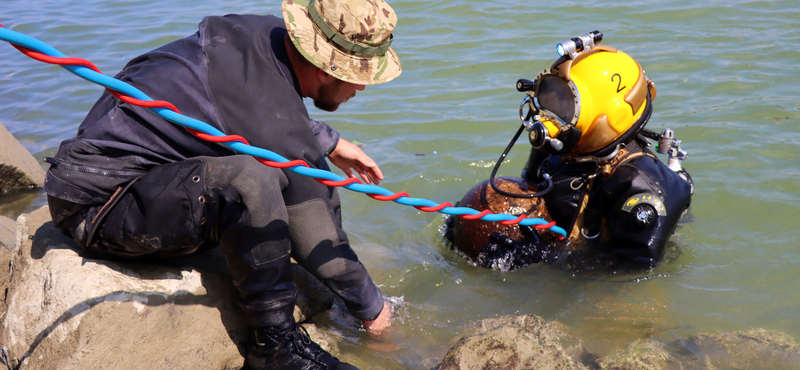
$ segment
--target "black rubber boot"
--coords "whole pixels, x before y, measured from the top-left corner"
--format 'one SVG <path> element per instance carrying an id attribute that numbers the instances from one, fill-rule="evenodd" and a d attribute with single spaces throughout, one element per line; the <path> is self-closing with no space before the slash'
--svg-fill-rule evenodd
<path id="1" fill-rule="evenodd" d="M 256 344 L 250 347 L 243 370 L 266 370 L 270 369 L 279 370 L 359 370 L 354 366 L 343 363 L 312 341 L 303 327 L 297 324 L 292 324 L 287 330 L 256 329 Z"/>

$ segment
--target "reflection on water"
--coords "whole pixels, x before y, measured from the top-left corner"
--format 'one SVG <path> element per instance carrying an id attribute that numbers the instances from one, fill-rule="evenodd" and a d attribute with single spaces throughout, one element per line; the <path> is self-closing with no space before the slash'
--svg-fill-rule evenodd
<path id="1" fill-rule="evenodd" d="M 386 179 L 381 186 L 441 202 L 456 202 L 471 187 L 488 178 L 491 167 L 518 126 L 517 110 L 521 96 L 513 87 L 518 78 L 532 78 L 553 62 L 555 43 L 597 29 L 605 33 L 604 43 L 621 49 L 637 59 L 659 88 L 649 129 L 672 128 L 691 155 L 684 163 L 697 184 L 689 219 L 673 235 L 672 257 L 651 271 L 634 276 L 601 276 L 536 265 L 507 273 L 472 266 L 446 246 L 438 234 L 444 218 L 389 202 L 383 203 L 342 189 L 344 225 L 358 254 L 386 295 L 397 298 L 399 338 L 390 343 L 398 348 L 387 352 L 369 344 L 352 319 L 330 320 L 346 339 L 342 353 L 377 368 L 431 368 L 439 361 L 470 321 L 503 315 L 532 314 L 561 322 L 593 352 L 605 355 L 641 339 L 671 343 L 694 335 L 759 328 L 780 330 L 800 339 L 800 279 L 797 220 L 800 209 L 800 106 L 797 99 L 800 72 L 797 28 L 800 6 L 796 1 L 637 1 L 613 3 L 597 1 L 563 1 L 542 7 L 533 2 L 461 0 L 446 2 L 391 1 L 400 18 L 393 45 L 403 62 L 404 75 L 388 84 L 368 88 L 336 113 L 309 112 L 340 130 L 343 137 L 363 143 L 363 149 L 379 163 Z M 155 1 L 123 2 L 60 0 L 4 1 L 0 24 L 41 39 L 68 55 L 90 59 L 105 73 L 113 76 L 129 59 L 163 43 L 190 34 L 204 15 L 233 12 L 279 13 L 279 1 Z M 38 160 L 55 153 L 60 142 L 71 136 L 102 90 L 60 69 L 31 61 L 6 45 L 0 45 L 0 120 Z M 3 214 L 11 217 L 44 204 L 43 192 L 0 198 Z M 522 139 L 509 155 L 500 176 L 518 176 L 529 150 Z"/>
<path id="2" fill-rule="evenodd" d="M 46 201 L 43 190 L 39 189 L 34 189 L 32 190 L 23 190 L 11 192 L 0 196 L 0 215 L 16 219 L 20 214 L 27 213 L 40 208 L 46 204 Z"/>

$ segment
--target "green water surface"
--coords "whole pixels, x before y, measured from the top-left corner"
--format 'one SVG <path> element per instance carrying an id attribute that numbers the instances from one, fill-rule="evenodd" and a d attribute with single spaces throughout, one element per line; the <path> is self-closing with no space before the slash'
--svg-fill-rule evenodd
<path id="1" fill-rule="evenodd" d="M 488 177 L 492 167 L 518 126 L 517 109 L 522 96 L 513 87 L 518 78 L 532 78 L 556 59 L 555 43 L 596 29 L 606 34 L 603 43 L 623 50 L 638 60 L 659 89 L 649 129 L 672 128 L 690 154 L 684 165 L 694 177 L 696 191 L 689 216 L 672 238 L 666 261 L 652 271 L 612 276 L 569 272 L 546 266 L 533 266 L 509 273 L 476 268 L 448 249 L 441 239 L 442 216 L 391 203 L 378 202 L 361 194 L 342 190 L 345 229 L 372 278 L 394 302 L 398 334 L 392 339 L 397 351 L 374 350 L 355 324 L 345 326 L 342 350 L 377 368 L 431 368 L 437 364 L 470 321 L 501 315 L 533 314 L 562 322 L 593 354 L 606 355 L 637 339 L 653 338 L 668 342 L 695 334 L 758 328 L 780 330 L 800 339 L 800 251 L 798 247 L 800 204 L 800 111 L 797 94 L 800 83 L 800 4 L 796 1 L 579 1 L 537 2 L 457 0 L 453 1 L 392 1 L 400 18 L 393 45 L 403 63 L 404 73 L 398 80 L 366 89 L 335 113 L 309 112 L 338 129 L 344 137 L 364 144 L 363 149 L 379 163 L 386 179 L 381 186 L 439 202 L 456 201 L 472 186 Z M 0 4 L 0 24 L 37 38 L 72 56 L 90 59 L 106 74 L 115 75 L 129 59 L 162 44 L 193 33 L 202 16 L 230 13 L 280 13 L 279 1 L 145 0 L 141 1 L 3 0 Z M 74 135 L 81 120 L 103 90 L 61 69 L 30 60 L 6 44 L 0 44 L 0 120 L 38 160 L 54 154 L 60 142 Z M 1 197 L 1 213 L 13 217 L 46 204 L 42 192 Z M 521 139 L 499 174 L 518 177 L 530 146 Z"/>

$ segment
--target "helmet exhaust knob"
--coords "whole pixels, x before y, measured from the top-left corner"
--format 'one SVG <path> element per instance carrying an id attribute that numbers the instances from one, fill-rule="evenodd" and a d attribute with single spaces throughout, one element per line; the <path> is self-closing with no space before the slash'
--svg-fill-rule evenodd
<path id="1" fill-rule="evenodd" d="M 534 91 L 536 85 L 533 81 L 526 79 L 519 79 L 516 85 L 516 89 L 520 92 Z"/>

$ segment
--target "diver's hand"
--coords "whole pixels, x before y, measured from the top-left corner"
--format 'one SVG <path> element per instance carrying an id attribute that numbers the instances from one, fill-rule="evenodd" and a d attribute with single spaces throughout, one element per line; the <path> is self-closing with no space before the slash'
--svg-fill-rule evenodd
<path id="1" fill-rule="evenodd" d="M 391 310 L 387 302 L 385 300 L 384 303 L 383 308 L 378 317 L 374 320 L 370 321 L 364 320 L 362 321 L 363 325 L 367 332 L 370 336 L 376 339 L 380 339 L 382 336 L 391 325 Z"/>
<path id="2" fill-rule="evenodd" d="M 371 184 L 373 181 L 377 186 L 383 178 L 382 173 L 377 164 L 357 146 L 341 138 L 340 138 L 334 150 L 328 155 L 328 159 L 335 165 L 343 170 L 348 177 L 355 177 L 354 171 L 359 174 L 366 184 Z"/>

